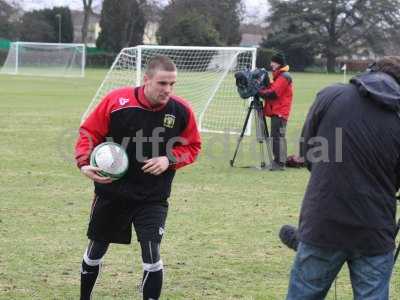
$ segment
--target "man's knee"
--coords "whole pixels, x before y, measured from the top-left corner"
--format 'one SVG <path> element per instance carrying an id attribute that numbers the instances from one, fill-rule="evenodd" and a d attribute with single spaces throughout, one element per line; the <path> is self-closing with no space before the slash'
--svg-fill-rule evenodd
<path id="1" fill-rule="evenodd" d="M 142 260 L 144 264 L 154 264 L 160 261 L 160 242 L 150 241 L 142 241 L 140 242 L 142 253 Z"/>
<path id="2" fill-rule="evenodd" d="M 90 241 L 88 246 L 84 253 L 83 258 L 84 263 L 89 266 L 96 266 L 100 265 L 105 254 L 108 248 L 109 244 L 104 242 L 94 241 Z"/>

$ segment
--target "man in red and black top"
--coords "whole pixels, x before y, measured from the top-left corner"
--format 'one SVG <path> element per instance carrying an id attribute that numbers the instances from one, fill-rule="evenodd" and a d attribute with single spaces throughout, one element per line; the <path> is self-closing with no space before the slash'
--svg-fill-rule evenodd
<path id="1" fill-rule="evenodd" d="M 269 85 L 259 90 L 259 95 L 266 100 L 264 106 L 264 114 L 271 118 L 271 135 L 272 139 L 274 160 L 271 165 L 271 170 L 284 170 L 284 168 L 287 156 L 287 145 L 285 137 L 286 131 L 286 126 L 291 110 L 293 95 L 293 88 L 292 79 L 289 73 L 289 67 L 286 62 L 285 56 L 281 53 L 277 53 L 271 57 L 271 64 L 273 78 L 273 82 Z"/>
<path id="2" fill-rule="evenodd" d="M 160 255 L 160 243 L 163 236 L 168 207 L 167 199 L 170 195 L 172 181 L 177 169 L 194 162 L 201 148 L 201 142 L 193 111 L 185 100 L 172 94 L 177 75 L 176 65 L 167 56 L 156 56 L 149 61 L 144 77 L 144 85 L 136 88 L 126 87 L 111 91 L 81 125 L 75 150 L 77 164 L 83 174 L 94 181 L 95 195 L 92 207 L 88 229 L 89 246 L 84 253 L 81 272 L 81 300 L 90 299 L 92 291 L 98 275 L 102 259 L 110 243 L 130 244 L 133 225 L 141 247 L 144 273 L 142 283 L 143 299 L 159 299 L 163 280 L 163 265 Z M 107 140 L 111 140 L 122 145 L 129 156 L 129 168 L 124 177 L 116 181 L 97 175 L 99 169 L 89 165 L 90 154 L 94 147 Z"/>

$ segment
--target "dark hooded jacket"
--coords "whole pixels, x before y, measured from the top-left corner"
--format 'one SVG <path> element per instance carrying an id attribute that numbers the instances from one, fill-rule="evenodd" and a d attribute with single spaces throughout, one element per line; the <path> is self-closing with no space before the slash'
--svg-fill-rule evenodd
<path id="1" fill-rule="evenodd" d="M 300 240 L 316 246 L 340 250 L 347 250 L 365 255 L 376 255 L 385 253 L 394 249 L 394 243 L 396 224 L 396 192 L 399 188 L 400 178 L 400 86 L 391 76 L 380 72 L 367 72 L 351 79 L 349 84 L 339 84 L 328 87 L 319 92 L 308 114 L 302 133 L 301 154 L 305 157 L 307 166 L 311 174 L 302 205 L 299 224 Z"/>

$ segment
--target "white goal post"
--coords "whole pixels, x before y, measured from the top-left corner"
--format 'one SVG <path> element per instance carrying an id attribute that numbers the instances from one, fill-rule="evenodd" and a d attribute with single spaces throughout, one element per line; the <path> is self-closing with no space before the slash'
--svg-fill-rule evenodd
<path id="1" fill-rule="evenodd" d="M 0 71 L 3 74 L 24 75 L 62 77 L 84 77 L 86 56 L 84 44 L 60 43 L 47 43 L 25 42 L 12 42 L 7 57 Z"/>
<path id="2" fill-rule="evenodd" d="M 157 55 L 165 55 L 170 57 L 176 64 L 178 71 L 178 76 L 174 93 L 186 99 L 191 103 L 196 115 L 201 132 L 239 133 L 241 132 L 248 106 L 248 102 L 239 97 L 235 83 L 234 72 L 248 68 L 255 69 L 256 53 L 256 48 L 240 47 L 208 47 L 186 46 L 143 46 L 125 48 L 119 53 L 82 118 L 82 123 L 93 109 L 110 90 L 123 86 L 138 86 L 142 83 L 143 75 L 146 65 L 150 58 Z M 250 125 L 245 134 L 250 134 Z"/>

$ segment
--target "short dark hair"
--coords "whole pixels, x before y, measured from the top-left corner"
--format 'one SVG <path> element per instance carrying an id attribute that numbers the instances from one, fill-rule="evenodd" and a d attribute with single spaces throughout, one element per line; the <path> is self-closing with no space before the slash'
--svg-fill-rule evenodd
<path id="1" fill-rule="evenodd" d="M 391 76 L 400 84 L 400 57 L 398 56 L 387 56 L 377 61 L 373 68 L 375 72 L 376 71 L 383 72 L 390 75 Z"/>
<path id="2" fill-rule="evenodd" d="M 173 72 L 177 70 L 176 67 L 175 63 L 167 56 L 162 55 L 158 55 L 151 58 L 150 59 L 146 67 L 145 74 L 150 77 L 152 77 L 156 72 L 157 71 L 166 71 Z"/>

